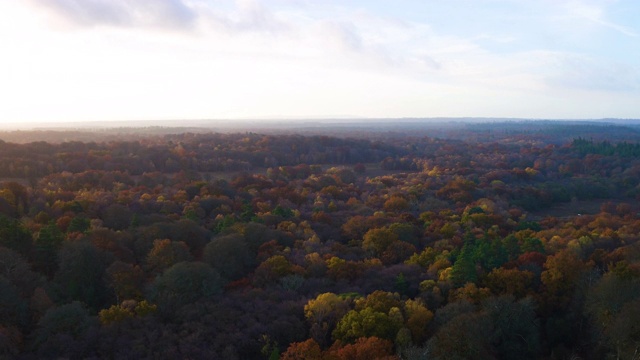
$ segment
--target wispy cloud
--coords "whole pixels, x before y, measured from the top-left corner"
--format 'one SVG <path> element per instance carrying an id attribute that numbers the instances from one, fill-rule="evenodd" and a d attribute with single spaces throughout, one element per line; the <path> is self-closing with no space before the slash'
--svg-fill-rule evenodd
<path id="1" fill-rule="evenodd" d="M 29 0 L 39 8 L 45 9 L 60 20 L 79 26 L 115 26 L 138 27 L 185 28 L 193 24 L 197 16 L 190 6 L 180 0 L 155 0 L 151 1 L 145 0 Z"/>
<path id="2" fill-rule="evenodd" d="M 230 8 L 223 9 L 206 2 L 201 2 L 197 3 L 196 8 L 200 15 L 201 24 L 206 28 L 213 29 L 217 31 L 221 31 L 229 35 L 244 33 L 253 33 L 267 36 L 282 33 L 287 31 L 289 26 L 286 22 L 278 18 L 276 14 L 269 8 L 256 0 L 236 0 Z"/>
<path id="3" fill-rule="evenodd" d="M 565 7 L 570 17 L 586 20 L 594 24 L 608 28 L 630 37 L 639 37 L 640 34 L 627 27 L 615 23 L 606 18 L 606 3 L 601 2 L 597 3 L 588 3 L 584 1 L 576 0 L 572 0 L 567 3 Z"/>

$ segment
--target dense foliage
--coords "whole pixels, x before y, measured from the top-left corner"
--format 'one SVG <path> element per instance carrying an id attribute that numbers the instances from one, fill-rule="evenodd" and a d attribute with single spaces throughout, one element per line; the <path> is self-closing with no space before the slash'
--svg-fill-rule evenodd
<path id="1" fill-rule="evenodd" d="M 458 138 L 361 134 L 356 138 L 258 133 L 157 135 L 128 141 L 0 143 L 0 275 L 0 358 L 247 359 L 444 359 L 633 358 L 640 350 L 640 220 L 636 203 L 640 195 L 640 166 L 637 143 L 612 137 L 592 139 L 564 139 L 565 133 L 528 133 L 517 127 L 477 142 L 481 125 L 458 129 Z"/>

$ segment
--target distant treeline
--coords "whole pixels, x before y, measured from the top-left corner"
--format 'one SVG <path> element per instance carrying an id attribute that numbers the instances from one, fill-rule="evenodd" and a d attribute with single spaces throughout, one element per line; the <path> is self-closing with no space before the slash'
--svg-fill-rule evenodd
<path id="1" fill-rule="evenodd" d="M 23 144 L 18 144 L 0 141 L 0 172 L 4 177 L 19 178 L 38 178 L 58 172 L 77 173 L 90 170 L 125 171 L 132 175 L 156 171 L 172 173 L 182 171 L 212 172 L 217 171 L 250 171 L 256 168 L 293 165 L 302 163 L 323 164 L 354 164 L 360 162 L 378 162 L 386 158 L 404 155 L 408 152 L 400 147 L 368 140 L 331 138 L 326 136 L 262 135 L 253 133 L 235 134 L 221 134 L 217 133 L 203 134 L 186 133 L 131 141 L 87 142 L 70 141 L 56 144 L 41 141 Z"/>
<path id="2" fill-rule="evenodd" d="M 592 154 L 596 154 L 608 156 L 636 157 L 640 157 L 640 143 L 629 143 L 625 141 L 618 143 L 612 143 L 606 140 L 595 143 L 593 139 L 588 140 L 580 137 L 573 140 L 572 147 L 578 151 L 581 155 Z"/>

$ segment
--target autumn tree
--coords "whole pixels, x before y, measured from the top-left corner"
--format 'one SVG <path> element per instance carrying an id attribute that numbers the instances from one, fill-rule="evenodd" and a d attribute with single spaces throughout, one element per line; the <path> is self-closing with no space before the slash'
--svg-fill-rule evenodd
<path id="1" fill-rule="evenodd" d="M 145 261 L 145 267 L 148 272 L 155 275 L 160 273 L 179 262 L 191 261 L 192 257 L 187 246 L 184 242 L 172 241 L 169 239 L 159 239 L 154 240 L 153 247 L 148 254 Z"/>
<path id="2" fill-rule="evenodd" d="M 533 291 L 534 274 L 531 272 L 526 270 L 497 268 L 491 271 L 487 276 L 486 281 L 486 285 L 494 294 L 501 295 L 511 294 L 517 298 L 523 297 Z"/>
<path id="3" fill-rule="evenodd" d="M 340 360 L 367 360 L 371 359 L 390 360 L 399 360 L 398 356 L 394 355 L 393 350 L 393 342 L 373 336 L 371 337 L 363 337 L 358 339 L 352 344 L 347 344 L 341 347 L 339 343 L 337 343 L 330 349 L 328 351 L 330 357 L 334 357 Z"/>
<path id="4" fill-rule="evenodd" d="M 640 321 L 640 311 L 637 310 L 640 303 L 637 299 L 640 295 L 640 277 L 638 272 L 631 270 L 626 262 L 622 261 L 615 265 L 593 286 L 589 289 L 585 309 L 591 320 L 598 339 L 597 348 L 602 351 L 618 358 L 632 358 L 640 345 L 640 333 L 635 325 Z"/>
<path id="5" fill-rule="evenodd" d="M 379 255 L 383 253 L 393 242 L 398 240 L 398 236 L 392 231 L 386 228 L 375 228 L 377 229 L 372 229 L 366 232 L 363 237 L 362 248 L 370 253 L 374 255 Z"/>
<path id="6" fill-rule="evenodd" d="M 324 293 L 319 295 L 314 299 L 309 300 L 304 307 L 305 317 L 311 326 L 310 330 L 310 334 L 317 344 L 326 346 L 329 340 L 327 336 L 331 333 L 338 321 L 345 315 L 349 308 L 349 301 L 333 293 Z"/>
<path id="7" fill-rule="evenodd" d="M 106 274 L 107 284 L 114 293 L 118 303 L 124 300 L 133 299 L 137 300 L 142 298 L 143 294 L 142 290 L 144 282 L 145 275 L 140 266 L 131 264 L 116 260 L 106 269 Z"/>
<path id="8" fill-rule="evenodd" d="M 574 291 L 579 284 L 581 278 L 588 269 L 588 265 L 583 262 L 573 251 L 565 250 L 548 257 L 544 265 L 544 270 L 541 275 L 541 280 L 544 287 L 547 299 L 552 307 L 557 307 L 561 308 L 567 305 L 574 294 Z"/>
<path id="9" fill-rule="evenodd" d="M 290 344 L 286 351 L 281 355 L 280 360 L 320 360 L 324 359 L 323 352 L 318 343 L 313 339 L 308 339 L 302 342 L 297 342 Z"/>

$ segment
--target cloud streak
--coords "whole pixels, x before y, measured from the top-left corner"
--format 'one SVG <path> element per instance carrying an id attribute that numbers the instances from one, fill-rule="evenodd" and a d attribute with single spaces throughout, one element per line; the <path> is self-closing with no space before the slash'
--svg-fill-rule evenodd
<path id="1" fill-rule="evenodd" d="M 151 27 L 176 29 L 189 27 L 195 22 L 197 15 L 192 8 L 180 0 L 155 0 L 151 1 L 145 0 L 30 0 L 34 5 L 40 8 L 48 10 L 54 16 L 73 25 L 85 27 L 103 26 L 126 27 Z"/>
<path id="2" fill-rule="evenodd" d="M 639 37 L 640 34 L 624 26 L 612 22 L 606 18 L 605 9 L 602 4 L 596 5 L 577 0 L 571 0 L 566 6 L 567 12 L 574 18 L 584 19 L 593 23 L 616 31 L 627 36 L 634 37 Z"/>

